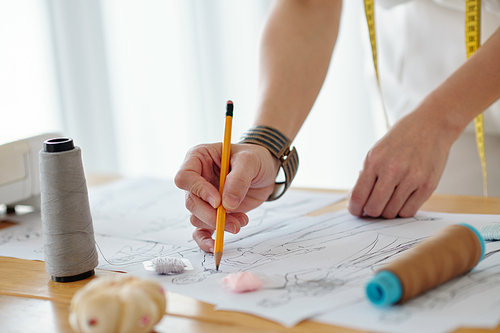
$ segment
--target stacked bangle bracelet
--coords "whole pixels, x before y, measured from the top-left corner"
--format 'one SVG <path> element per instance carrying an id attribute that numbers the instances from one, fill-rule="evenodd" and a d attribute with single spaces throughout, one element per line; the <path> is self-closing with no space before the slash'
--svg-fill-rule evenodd
<path id="1" fill-rule="evenodd" d="M 270 153 L 280 161 L 280 167 L 284 170 L 285 182 L 276 182 L 273 192 L 266 201 L 272 201 L 278 199 L 284 194 L 291 184 L 297 172 L 299 163 L 298 154 L 294 146 L 290 150 L 291 140 L 289 139 L 277 130 L 266 126 L 255 126 L 246 132 L 242 137 L 239 143 L 257 144 L 264 147 L 270 151 Z"/>

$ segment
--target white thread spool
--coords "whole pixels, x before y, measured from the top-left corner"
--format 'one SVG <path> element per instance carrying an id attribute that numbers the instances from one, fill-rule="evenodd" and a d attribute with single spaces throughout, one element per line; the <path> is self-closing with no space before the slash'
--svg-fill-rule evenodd
<path id="1" fill-rule="evenodd" d="M 44 141 L 44 150 L 40 151 L 40 172 L 41 206 L 42 227 L 44 240 L 44 257 L 46 270 L 55 282 L 69 282 L 84 279 L 94 274 L 94 269 L 98 264 L 98 256 L 95 245 L 94 235 L 86 182 L 83 167 L 80 148 L 74 146 L 73 140 L 69 138 L 57 138 Z"/>
<path id="2" fill-rule="evenodd" d="M 495 225 L 490 225 L 483 227 L 480 231 L 480 233 L 485 241 L 496 241 L 500 240 L 500 224 L 493 224 Z"/>
<path id="3" fill-rule="evenodd" d="M 154 259 L 153 258 L 152 262 L 155 267 L 155 271 L 159 274 L 178 274 L 184 272 L 186 265 L 181 259 L 170 257 L 158 257 Z"/>
<path id="4" fill-rule="evenodd" d="M 186 270 L 192 270 L 193 268 L 191 264 L 188 259 L 181 259 L 173 257 L 157 257 L 149 261 L 143 262 L 144 268 L 149 271 L 154 271 L 158 274 L 163 275 L 170 275 L 183 273 Z"/>

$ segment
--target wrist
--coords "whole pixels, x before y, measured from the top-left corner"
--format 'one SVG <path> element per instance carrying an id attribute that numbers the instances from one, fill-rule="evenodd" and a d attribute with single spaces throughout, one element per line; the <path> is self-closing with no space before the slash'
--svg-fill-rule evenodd
<path id="1" fill-rule="evenodd" d="M 266 201 L 272 201 L 277 199 L 282 196 L 291 184 L 297 172 L 299 161 L 297 152 L 294 147 L 290 149 L 291 141 L 279 131 L 273 128 L 265 126 L 254 126 L 243 135 L 239 143 L 259 145 L 267 149 L 274 158 L 274 162 L 276 173 L 277 174 L 280 166 L 282 168 L 285 176 L 285 181 L 275 182 L 275 187 L 273 192 Z"/>
<path id="2" fill-rule="evenodd" d="M 439 131 L 444 139 L 448 141 L 450 145 L 459 137 L 466 127 L 473 119 L 464 115 L 456 104 L 452 103 L 444 98 L 440 98 L 431 94 L 418 106 L 415 112 L 418 116 L 425 120 L 429 127 L 433 127 Z"/>
<path id="3" fill-rule="evenodd" d="M 269 157 L 271 161 L 272 166 L 273 165 L 274 175 L 275 179 L 278 174 L 281 167 L 281 163 L 280 159 L 276 157 L 266 148 L 262 146 L 259 146 L 262 148 L 267 151 Z"/>

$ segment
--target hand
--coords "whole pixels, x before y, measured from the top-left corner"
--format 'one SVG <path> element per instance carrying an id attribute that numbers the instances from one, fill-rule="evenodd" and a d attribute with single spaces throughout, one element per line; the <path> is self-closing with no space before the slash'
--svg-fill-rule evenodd
<path id="1" fill-rule="evenodd" d="M 437 122 L 421 113 L 413 112 L 400 120 L 389 131 L 368 153 L 358 179 L 355 186 L 350 194 L 348 208 L 353 215 L 359 216 L 366 215 L 372 217 L 396 218 L 396 216 L 405 217 L 413 216 L 424 202 L 428 199 L 437 186 L 445 166 L 450 148 L 453 141 L 452 136 Z"/>
<path id="2" fill-rule="evenodd" d="M 215 230 L 216 222 L 216 209 L 221 203 L 226 210 L 225 230 L 232 233 L 238 233 L 241 227 L 246 226 L 249 220 L 245 213 L 255 208 L 264 202 L 273 191 L 275 180 L 279 166 L 279 161 L 271 155 L 267 149 L 258 145 L 246 144 L 231 144 L 230 171 L 227 176 L 222 197 L 219 193 L 220 170 L 222 143 L 198 145 L 189 150 L 181 167 L 174 178 L 176 186 L 186 191 L 186 198 L 185 203 L 186 207 L 192 214 L 190 220 L 192 225 L 196 227 L 192 237 L 201 249 L 207 252 L 213 252 L 214 242 L 212 236 Z"/>

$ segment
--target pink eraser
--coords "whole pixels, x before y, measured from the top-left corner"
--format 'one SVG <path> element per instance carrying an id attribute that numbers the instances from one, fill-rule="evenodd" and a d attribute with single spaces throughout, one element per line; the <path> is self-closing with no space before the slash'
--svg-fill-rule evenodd
<path id="1" fill-rule="evenodd" d="M 236 293 L 240 293 L 254 291 L 260 289 L 264 283 L 257 276 L 250 272 L 239 272 L 237 273 L 231 274 L 225 277 L 224 280 L 225 285 L 229 288 L 229 290 Z"/>

